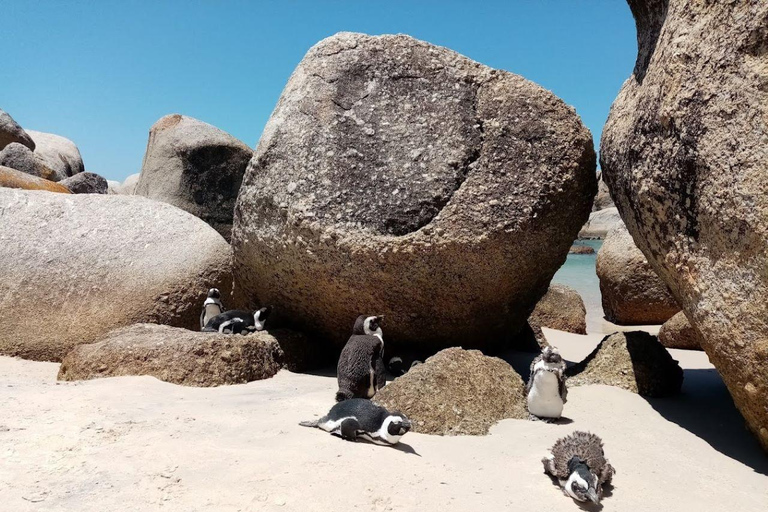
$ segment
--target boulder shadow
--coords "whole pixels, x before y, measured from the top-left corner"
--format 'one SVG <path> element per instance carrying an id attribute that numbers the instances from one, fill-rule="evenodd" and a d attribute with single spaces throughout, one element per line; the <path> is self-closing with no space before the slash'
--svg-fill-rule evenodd
<path id="1" fill-rule="evenodd" d="M 661 416 L 685 429 L 705 441 L 717 451 L 748 466 L 760 474 L 768 475 L 768 459 L 755 438 L 745 426 L 745 421 L 736 408 L 730 395 L 718 372 L 714 369 L 685 369 L 682 391 L 677 397 L 661 399 L 645 397 L 647 401 Z"/>

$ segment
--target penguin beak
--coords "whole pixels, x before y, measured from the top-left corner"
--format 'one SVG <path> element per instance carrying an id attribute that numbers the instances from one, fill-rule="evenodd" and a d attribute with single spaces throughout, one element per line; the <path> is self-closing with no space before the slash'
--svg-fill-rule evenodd
<path id="1" fill-rule="evenodd" d="M 595 489 L 589 489 L 587 491 L 587 496 L 589 500 L 595 504 L 599 504 L 600 499 Z"/>

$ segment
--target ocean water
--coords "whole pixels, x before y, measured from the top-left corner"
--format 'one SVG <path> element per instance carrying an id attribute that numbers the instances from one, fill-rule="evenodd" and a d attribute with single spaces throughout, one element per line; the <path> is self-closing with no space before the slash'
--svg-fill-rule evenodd
<path id="1" fill-rule="evenodd" d="M 574 254 L 569 254 L 565 263 L 554 276 L 552 282 L 565 285 L 575 289 L 581 296 L 585 304 L 587 312 L 587 332 L 605 333 L 606 329 L 610 330 L 604 319 L 598 278 L 596 272 L 596 254 L 602 245 L 603 240 L 582 240 L 575 243 L 581 245 L 588 245 L 595 249 L 595 254 L 584 255 Z"/>

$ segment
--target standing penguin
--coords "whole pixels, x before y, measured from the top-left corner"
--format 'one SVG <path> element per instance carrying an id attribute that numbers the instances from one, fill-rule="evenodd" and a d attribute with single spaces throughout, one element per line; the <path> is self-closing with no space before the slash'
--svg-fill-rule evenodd
<path id="1" fill-rule="evenodd" d="M 566 365 L 556 348 L 548 346 L 543 349 L 541 354 L 532 361 L 530 368 L 530 377 L 526 387 L 528 409 L 533 419 L 540 419 L 546 421 L 556 420 L 561 416 L 563 407 L 567 400 L 567 392 L 565 372 Z"/>
<path id="2" fill-rule="evenodd" d="M 410 430 L 411 424 L 406 416 L 398 412 L 390 412 L 366 399 L 355 398 L 335 404 L 327 415 L 315 421 L 303 421 L 299 425 L 318 428 L 339 436 L 346 440 L 354 441 L 359 437 L 380 445 L 392 445 L 397 444 L 402 436 Z"/>
<path id="3" fill-rule="evenodd" d="M 203 331 L 208 332 L 217 332 L 225 334 L 248 334 L 258 331 L 262 331 L 265 327 L 265 322 L 271 312 L 271 305 L 258 310 L 253 313 L 241 310 L 230 310 L 215 316 L 208 321 Z"/>
<path id="4" fill-rule="evenodd" d="M 551 448 L 551 455 L 542 459 L 545 472 L 557 478 L 565 494 L 575 500 L 582 502 L 591 501 L 598 505 L 602 494 L 602 485 L 611 481 L 615 470 L 605 457 L 602 440 L 598 436 L 585 432 L 577 431 L 568 436 L 560 439 Z"/>
<path id="5" fill-rule="evenodd" d="M 206 300 L 204 302 L 200 318 L 200 325 L 202 331 L 210 319 L 217 315 L 221 314 L 224 309 L 220 299 L 220 291 L 216 288 L 211 288 L 208 292 Z"/>
<path id="6" fill-rule="evenodd" d="M 337 376 L 339 389 L 335 396 L 337 402 L 353 398 L 370 398 L 374 396 L 377 390 L 384 386 L 386 382 L 385 367 L 383 359 L 384 344 L 381 326 L 383 316 L 368 316 L 362 315 L 357 318 L 353 329 L 353 333 L 344 347 L 340 355 L 337 368 Z"/>

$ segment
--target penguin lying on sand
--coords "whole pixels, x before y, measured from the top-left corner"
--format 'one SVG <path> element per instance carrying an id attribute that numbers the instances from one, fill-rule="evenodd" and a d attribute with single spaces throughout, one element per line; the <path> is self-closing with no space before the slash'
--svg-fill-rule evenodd
<path id="1" fill-rule="evenodd" d="M 334 405 L 327 415 L 314 421 L 305 421 L 300 423 L 301 426 L 313 427 L 322 429 L 345 440 L 355 441 L 358 437 L 380 445 L 394 445 L 398 443 L 403 435 L 410 430 L 411 424 L 406 416 L 398 412 L 390 412 L 366 399 L 355 398 L 343 401 Z"/>
<path id="2" fill-rule="evenodd" d="M 241 310 L 231 310 L 215 316 L 208 321 L 203 331 L 208 332 L 217 332 L 225 334 L 249 334 L 264 329 L 265 322 L 271 311 L 271 307 L 267 306 L 253 313 Z"/>
<path id="3" fill-rule="evenodd" d="M 556 348 L 547 346 L 538 357 L 533 360 L 530 367 L 530 377 L 526 387 L 528 409 L 533 419 L 541 419 L 545 421 L 550 421 L 560 418 L 567 396 L 566 378 L 564 374 L 566 367 L 565 363 Z"/>
<path id="4" fill-rule="evenodd" d="M 371 398 L 386 382 L 386 373 L 383 358 L 384 345 L 381 324 L 383 317 L 362 315 L 357 318 L 354 326 L 352 335 L 344 347 L 340 355 L 337 368 L 338 390 L 336 397 L 337 402 L 353 398 Z"/>
<path id="5" fill-rule="evenodd" d="M 591 501 L 598 505 L 602 494 L 602 485 L 611 481 L 615 471 L 605 457 L 602 440 L 594 434 L 577 431 L 568 436 L 559 439 L 551 450 L 551 455 L 542 459 L 545 472 L 557 478 L 565 494 L 575 500 L 582 502 Z"/>
<path id="6" fill-rule="evenodd" d="M 204 302 L 200 318 L 200 326 L 201 330 L 204 329 L 210 319 L 217 315 L 221 314 L 224 309 L 220 299 L 220 291 L 216 288 L 211 288 L 208 292 L 206 300 Z"/>

